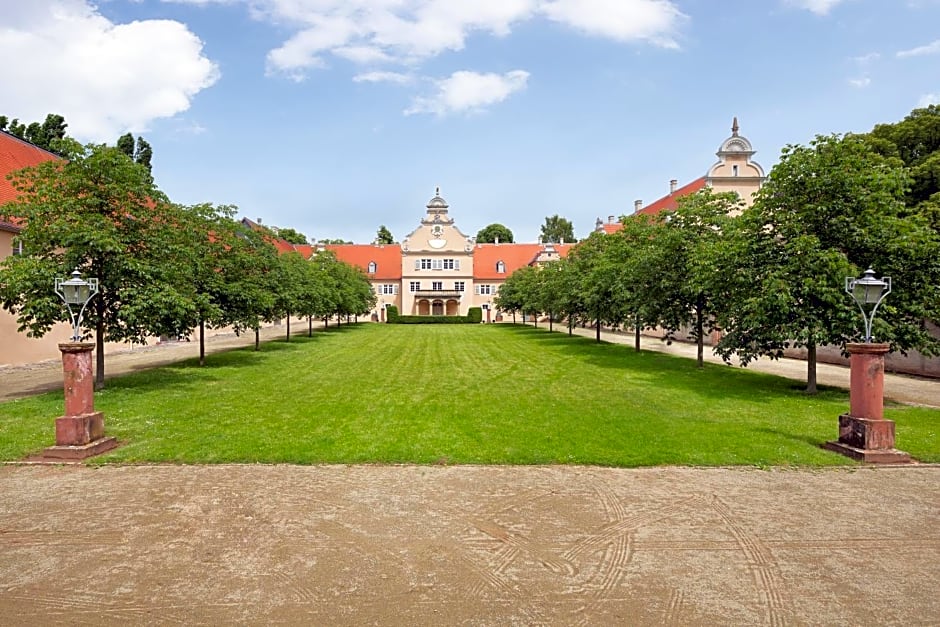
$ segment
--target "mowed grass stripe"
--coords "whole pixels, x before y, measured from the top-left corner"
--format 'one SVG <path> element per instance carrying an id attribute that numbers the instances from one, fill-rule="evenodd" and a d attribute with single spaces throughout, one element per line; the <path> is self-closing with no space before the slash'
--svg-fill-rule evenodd
<path id="1" fill-rule="evenodd" d="M 96 407 L 105 412 L 107 429 L 126 445 L 94 463 L 120 462 L 421 463 L 485 463 L 518 464 L 571 463 L 634 466 L 666 464 L 705 465 L 828 465 L 852 463 L 841 456 L 819 449 L 821 443 L 836 436 L 838 416 L 849 403 L 845 391 L 824 389 L 816 398 L 803 395 L 797 382 L 713 364 L 698 370 L 692 361 L 520 326 L 500 325 L 363 325 L 341 327 L 264 345 L 263 351 L 241 350 L 210 356 L 208 368 L 199 368 L 194 361 L 114 379 L 96 399 Z M 53 419 L 61 413 L 61 394 L 51 394 L 0 405 L 0 457 L 16 460 L 51 443 Z M 887 411 L 897 422 L 899 446 L 923 460 L 940 461 L 936 432 L 940 411 L 920 408 L 898 408 Z"/>

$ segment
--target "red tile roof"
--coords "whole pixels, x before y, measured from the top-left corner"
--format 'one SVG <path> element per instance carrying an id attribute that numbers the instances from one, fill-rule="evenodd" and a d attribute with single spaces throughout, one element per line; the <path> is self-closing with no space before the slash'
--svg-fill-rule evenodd
<path id="1" fill-rule="evenodd" d="M 612 222 L 604 223 L 600 226 L 605 234 L 611 234 L 620 231 L 623 227 L 623 223 L 619 222 Z"/>
<path id="2" fill-rule="evenodd" d="M 18 193 L 7 178 L 7 174 L 25 167 L 37 165 L 46 161 L 61 159 L 56 155 L 7 133 L 0 130 L 0 205 L 15 199 Z M 12 223 L 0 221 L 0 229 L 18 232 L 20 227 Z"/>
<path id="3" fill-rule="evenodd" d="M 706 185 L 706 177 L 703 176 L 679 188 L 674 192 L 663 197 L 636 212 L 637 214 L 655 215 L 663 211 L 675 211 L 678 205 L 677 201 L 680 198 L 697 192 L 703 189 Z"/>
<path id="4" fill-rule="evenodd" d="M 364 272 L 368 272 L 369 262 L 376 262 L 376 273 L 366 275 L 372 280 L 402 280 L 402 253 L 400 245 L 396 244 L 387 245 L 359 244 L 350 244 L 348 245 L 326 245 L 325 248 L 333 252 L 339 260 L 361 268 Z"/>
<path id="5" fill-rule="evenodd" d="M 542 244 L 477 244 L 474 249 L 474 280 L 501 280 L 506 278 L 516 270 L 534 262 L 543 248 Z M 574 244 L 553 244 L 555 249 L 561 257 L 566 257 Z M 505 264 L 505 273 L 497 273 L 497 264 L 500 260 Z"/>

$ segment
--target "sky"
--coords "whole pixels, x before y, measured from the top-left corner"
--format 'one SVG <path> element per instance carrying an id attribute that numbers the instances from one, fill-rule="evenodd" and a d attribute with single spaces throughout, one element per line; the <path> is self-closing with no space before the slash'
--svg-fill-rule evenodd
<path id="1" fill-rule="evenodd" d="M 786 144 L 806 144 L 818 134 L 870 131 L 875 124 L 897 122 L 918 107 L 940 102 L 940 0 L 97 0 L 0 0 L 0 58 L 5 59 L 0 99 L 0 113 L 30 123 L 55 112 L 66 117 L 69 134 L 84 142 L 112 142 L 127 131 L 143 136 L 154 148 L 153 172 L 156 183 L 174 202 L 236 205 L 239 215 L 300 231 L 312 239 L 339 238 L 367 244 L 383 224 L 400 240 L 415 229 L 438 185 L 459 228 L 470 237 L 492 222 L 508 225 L 518 241 L 536 242 L 545 217 L 558 214 L 572 221 L 578 238 L 588 236 L 598 218 L 631 214 L 636 198 L 647 204 L 668 193 L 670 178 L 682 184 L 706 174 L 735 117 L 757 152 L 754 158 L 768 173 Z"/>

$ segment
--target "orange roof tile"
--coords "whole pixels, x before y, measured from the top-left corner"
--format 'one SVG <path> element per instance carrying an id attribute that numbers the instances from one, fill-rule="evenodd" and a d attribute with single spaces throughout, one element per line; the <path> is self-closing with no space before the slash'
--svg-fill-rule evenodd
<path id="1" fill-rule="evenodd" d="M 665 211 L 674 211 L 678 207 L 677 202 L 679 198 L 695 193 L 703 189 L 706 185 L 706 177 L 703 176 L 679 188 L 674 192 L 659 199 L 647 206 L 639 210 L 636 214 L 655 215 Z"/>
<path id="2" fill-rule="evenodd" d="M 332 251 L 339 260 L 361 268 L 371 280 L 400 280 L 402 276 L 402 254 L 400 245 L 396 244 L 377 245 L 371 244 L 350 244 L 348 245 L 326 245 L 326 249 Z M 377 271 L 373 274 L 368 274 L 368 269 L 370 262 L 375 262 Z"/>
<path id="3" fill-rule="evenodd" d="M 501 280 L 506 278 L 516 270 L 531 264 L 535 261 L 544 245 L 539 244 L 491 244 L 485 243 L 476 245 L 474 249 L 474 280 Z M 566 257 L 574 244 L 554 244 L 554 247 L 561 257 Z M 497 264 L 500 260 L 505 264 L 505 273 L 497 273 Z"/>
<path id="4" fill-rule="evenodd" d="M 0 130 L 0 205 L 13 200 L 19 195 L 7 178 L 8 173 L 27 167 L 37 165 L 46 161 L 62 159 L 56 155 L 7 133 Z M 19 228 L 16 224 L 0 221 L 0 229 L 17 232 Z"/>
<path id="5" fill-rule="evenodd" d="M 610 234 L 615 233 L 623 229 L 623 224 L 619 221 L 615 223 L 604 223 L 601 227 L 605 234 Z"/>

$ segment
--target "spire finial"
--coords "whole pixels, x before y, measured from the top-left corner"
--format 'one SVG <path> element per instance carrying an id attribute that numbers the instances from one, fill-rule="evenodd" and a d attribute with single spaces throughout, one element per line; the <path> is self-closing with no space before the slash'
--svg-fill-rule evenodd
<path id="1" fill-rule="evenodd" d="M 733 136 L 738 136 L 739 127 L 737 118 L 736 115 L 733 119 L 732 132 Z"/>
<path id="2" fill-rule="evenodd" d="M 435 195 L 438 196 L 440 195 L 440 189 L 438 185 L 435 189 Z"/>

